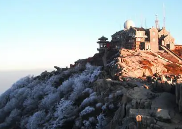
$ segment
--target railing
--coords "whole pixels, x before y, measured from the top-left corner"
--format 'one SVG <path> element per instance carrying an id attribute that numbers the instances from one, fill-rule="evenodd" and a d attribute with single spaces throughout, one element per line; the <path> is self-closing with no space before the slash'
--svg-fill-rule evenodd
<path id="1" fill-rule="evenodd" d="M 182 59 L 175 53 L 165 46 L 163 45 L 161 45 L 159 46 L 170 54 L 180 62 L 182 62 Z"/>

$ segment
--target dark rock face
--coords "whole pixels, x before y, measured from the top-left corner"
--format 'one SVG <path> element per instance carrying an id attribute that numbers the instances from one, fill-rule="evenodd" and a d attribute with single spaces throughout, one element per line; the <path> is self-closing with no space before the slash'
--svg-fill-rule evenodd
<path id="1" fill-rule="evenodd" d="M 175 91 L 176 95 L 176 102 L 179 106 L 179 111 L 182 112 L 182 84 L 177 84 L 176 87 L 176 91 L 175 89 L 176 93 Z"/>
<path id="2" fill-rule="evenodd" d="M 103 54 L 97 54 L 89 61 L 92 65 L 86 63 L 70 68 L 60 68 L 55 66 L 56 71 L 49 72 L 45 71 L 40 76 L 34 77 L 26 77 L 18 81 L 8 90 L 0 96 L 0 129 L 52 129 L 72 129 L 70 128 L 77 129 L 174 129 L 181 128 L 182 124 L 182 116 L 180 112 L 182 111 L 182 83 L 180 75 L 169 75 L 163 74 L 166 70 L 162 59 L 157 60 L 158 58 L 155 54 L 148 52 L 140 52 L 128 50 L 123 50 L 118 52 L 114 51 L 108 52 L 106 58 L 107 65 L 103 67 L 103 63 L 97 61 L 102 58 Z M 159 71 L 155 73 L 157 65 L 160 66 L 157 70 Z M 152 60 L 148 60 L 150 56 Z"/>

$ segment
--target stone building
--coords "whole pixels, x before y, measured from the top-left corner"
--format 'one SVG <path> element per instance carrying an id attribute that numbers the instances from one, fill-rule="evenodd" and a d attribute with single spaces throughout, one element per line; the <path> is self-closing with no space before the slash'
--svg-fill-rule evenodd
<path id="1" fill-rule="evenodd" d="M 118 32 L 117 31 L 114 35 L 113 33 L 111 43 L 114 47 L 115 45 L 115 48 L 120 48 L 135 49 L 140 49 L 141 45 L 139 44 L 142 42 L 144 43 L 145 42 L 145 38 L 147 38 L 146 34 L 145 36 L 145 32 L 144 28 L 131 27 L 128 29 L 122 30 Z M 127 29 L 127 26 L 126 27 Z"/>
<path id="2" fill-rule="evenodd" d="M 117 32 L 112 35 L 111 38 L 112 38 L 110 42 L 106 41 L 109 40 L 105 37 L 100 37 L 98 43 L 100 44 L 100 48 L 97 50 L 99 51 L 104 49 L 108 47 L 107 46 L 106 44 L 109 44 L 110 47 L 114 49 L 118 49 L 123 48 L 135 50 L 150 50 L 155 52 L 159 50 L 160 49 L 160 45 L 162 45 L 170 49 L 171 50 L 175 49 L 175 47 L 174 43 L 175 39 L 171 36 L 170 32 L 167 31 L 164 26 L 162 29 L 161 29 L 154 27 L 147 29 L 145 29 L 141 27 L 135 27 L 134 22 L 130 20 L 127 20 L 124 24 L 124 29 Z"/>
<path id="3" fill-rule="evenodd" d="M 158 35 L 158 29 L 157 29 L 154 27 L 153 27 L 149 29 L 144 30 L 146 31 L 146 33 L 147 37 L 145 43 L 145 48 L 142 48 L 145 50 L 149 49 L 153 51 L 158 51 L 159 50 Z"/>
<path id="4" fill-rule="evenodd" d="M 145 29 L 144 28 L 130 27 L 128 30 L 127 37 L 127 41 L 124 46 L 124 48 L 129 49 L 135 49 L 137 50 L 146 48 L 143 46 L 146 46 L 145 43 L 145 41 L 147 37 L 145 33 Z M 143 44 L 145 45 L 142 46 L 142 44 Z"/>
<path id="5" fill-rule="evenodd" d="M 175 40 L 171 35 L 169 31 L 168 32 L 164 26 L 163 28 L 158 31 L 159 43 L 159 45 L 162 45 L 167 47 L 171 50 L 174 50 L 175 48 L 174 42 Z"/>

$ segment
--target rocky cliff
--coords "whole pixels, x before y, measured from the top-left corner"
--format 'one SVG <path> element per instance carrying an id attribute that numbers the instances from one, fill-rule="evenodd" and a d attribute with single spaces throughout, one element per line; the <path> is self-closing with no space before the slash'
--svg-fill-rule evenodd
<path id="1" fill-rule="evenodd" d="M 12 87 L 0 96 L 0 129 L 96 129 L 177 129 L 182 129 L 182 116 L 180 112 L 182 112 L 182 66 L 165 53 L 155 53 L 148 51 L 136 51 L 124 49 L 120 50 L 109 50 L 102 53 L 95 54 L 91 59 L 82 61 L 82 62 L 71 68 L 65 69 L 57 67 L 55 71 L 49 72 L 44 71 L 41 75 L 34 77 L 29 76 L 21 79 L 15 83 Z"/>

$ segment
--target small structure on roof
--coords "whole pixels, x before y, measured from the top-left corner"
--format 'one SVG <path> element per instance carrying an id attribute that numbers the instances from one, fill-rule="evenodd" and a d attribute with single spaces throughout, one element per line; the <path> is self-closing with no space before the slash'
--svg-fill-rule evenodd
<path id="1" fill-rule="evenodd" d="M 98 39 L 100 41 L 96 42 L 99 44 L 99 48 L 97 50 L 100 52 L 104 51 L 105 49 L 109 47 L 110 42 L 106 40 L 108 40 L 109 39 L 103 36 Z"/>
<path id="2" fill-rule="evenodd" d="M 135 27 L 135 25 L 133 21 L 131 20 L 127 20 L 124 24 L 124 29 L 126 29 L 126 30 L 130 28 L 131 27 Z"/>

